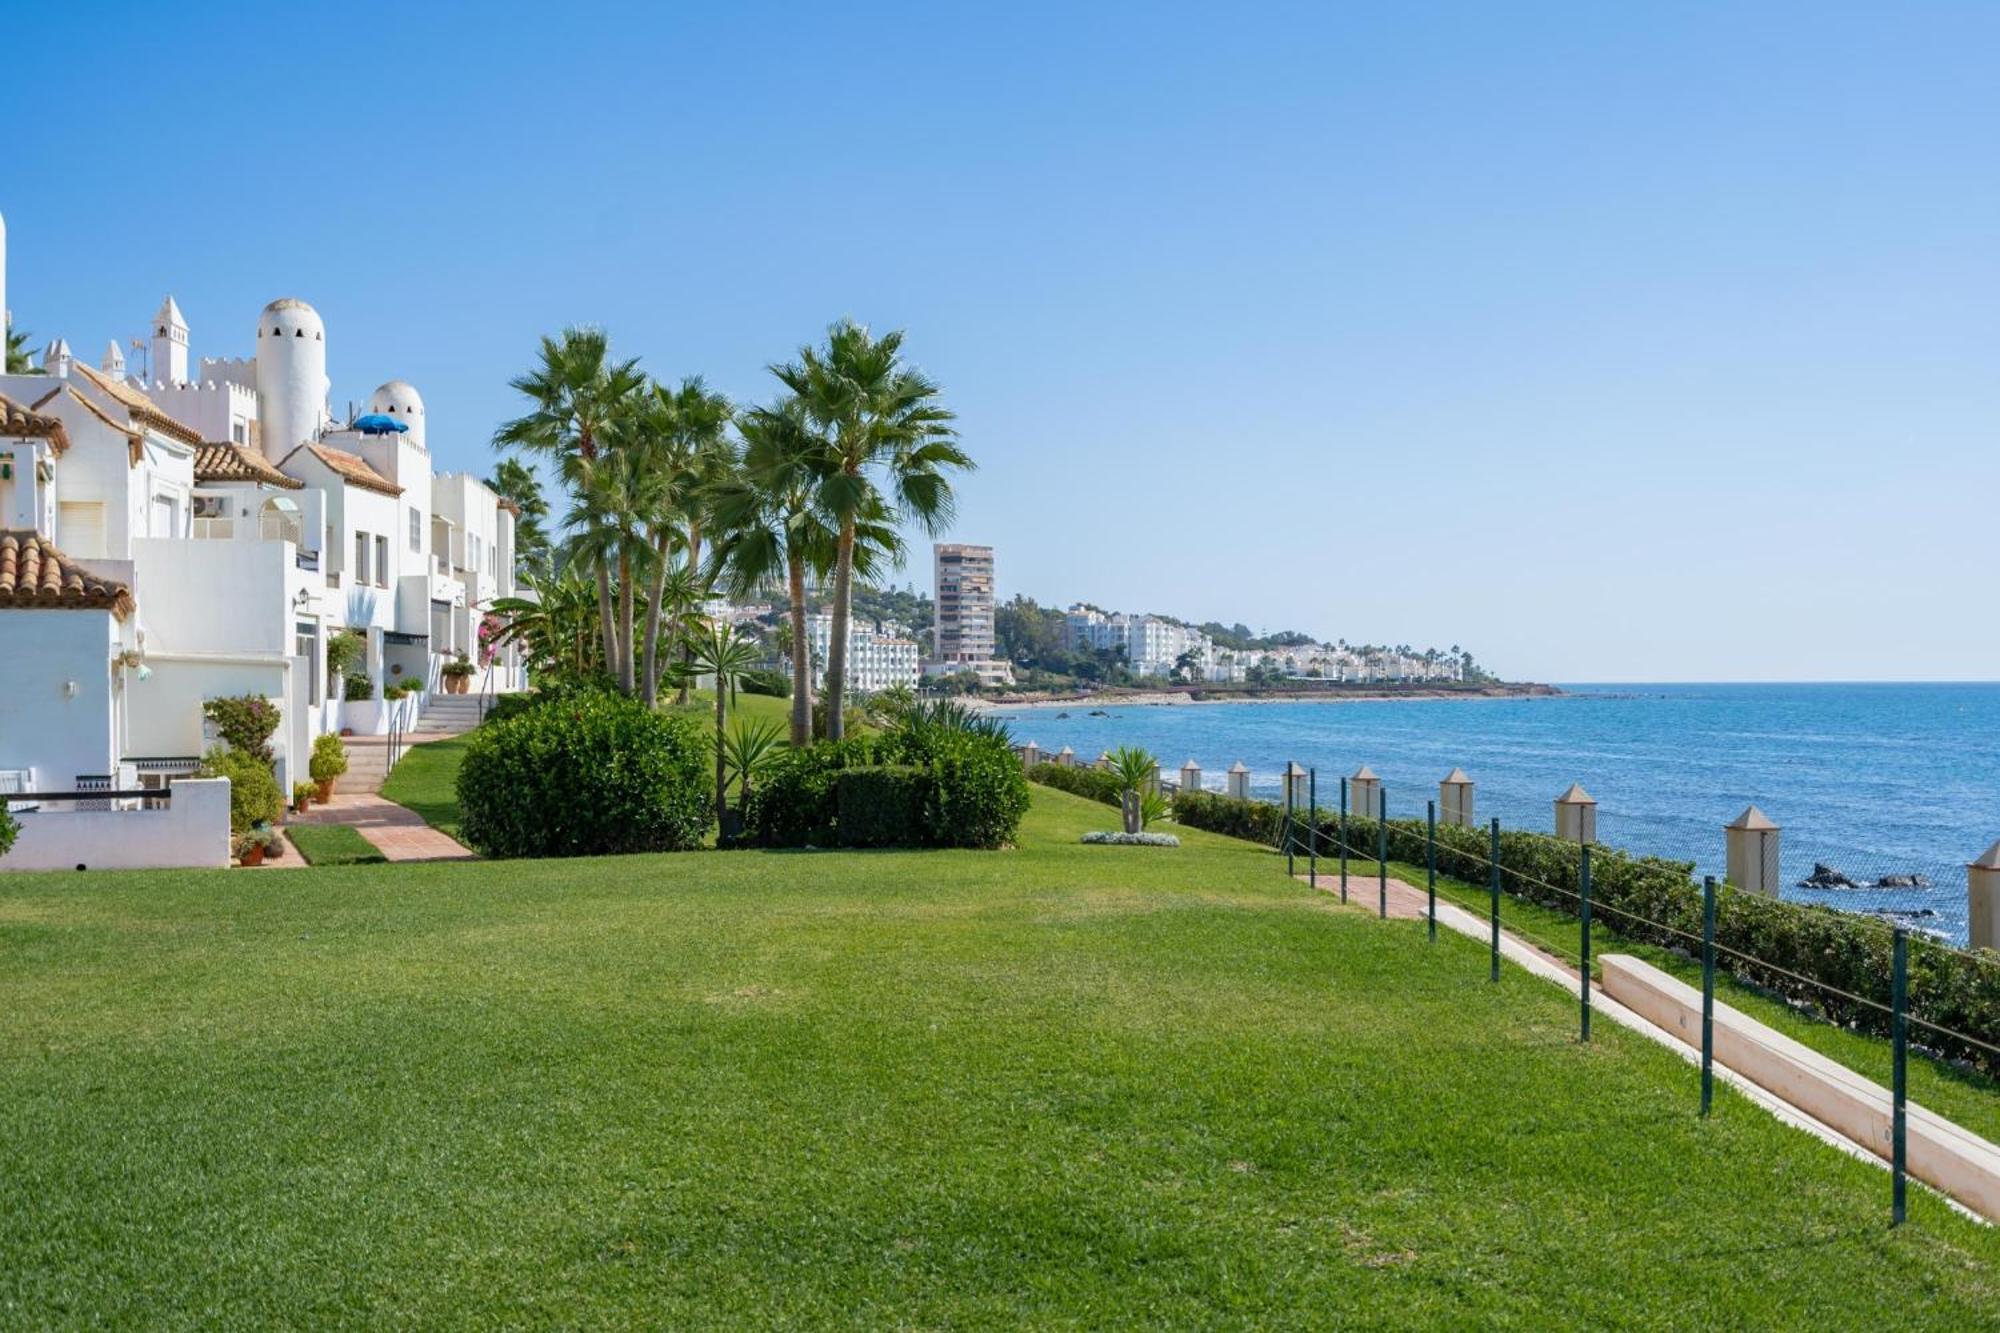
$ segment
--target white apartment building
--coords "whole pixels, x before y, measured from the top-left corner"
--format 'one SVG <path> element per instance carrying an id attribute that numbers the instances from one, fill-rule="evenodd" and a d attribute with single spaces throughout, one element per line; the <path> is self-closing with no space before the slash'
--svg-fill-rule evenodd
<path id="1" fill-rule="evenodd" d="M 250 329 L 253 357 L 205 360 L 189 375 L 189 327 L 171 296 L 150 321 L 149 378 L 133 377 L 115 339 L 98 368 L 82 363 L 60 337 L 47 347 L 40 374 L 0 375 L 0 787 L 69 792 L 88 782 L 131 788 L 143 777 L 189 772 L 212 741 L 201 712 L 204 699 L 256 693 L 278 705 L 282 720 L 273 742 L 281 787 L 302 779 L 313 736 L 342 728 L 376 734 L 388 726 L 381 685 L 412 680 L 427 694 L 445 663 L 465 653 L 495 689 L 519 688 L 523 672 L 512 650 L 485 661 L 476 639 L 483 606 L 513 592 L 513 512 L 487 487 L 467 475 L 432 477 L 422 397 L 404 380 L 384 382 L 355 421 L 337 425 L 328 406 L 327 333 L 316 310 L 296 298 L 270 302 Z M 349 702 L 325 670 L 327 638 L 348 629 L 364 635 L 369 699 Z"/>
<path id="2" fill-rule="evenodd" d="M 1186 656 L 1193 658 L 1189 666 L 1195 680 L 1211 682 L 1233 678 L 1228 671 L 1222 671 L 1215 645 L 1209 635 L 1179 622 L 1147 614 L 1108 613 L 1080 602 L 1064 613 L 1067 645 L 1073 652 L 1124 649 L 1127 665 L 1136 675 L 1172 678 Z"/>
<path id="3" fill-rule="evenodd" d="M 869 627 L 850 620 L 848 632 L 847 685 L 850 693 L 871 694 L 899 685 L 914 687 L 920 678 L 919 648 L 915 640 L 891 631 L 893 627 Z M 825 668 L 832 645 L 832 615 L 822 613 L 807 617 L 807 636 L 815 689 L 823 688 Z"/>

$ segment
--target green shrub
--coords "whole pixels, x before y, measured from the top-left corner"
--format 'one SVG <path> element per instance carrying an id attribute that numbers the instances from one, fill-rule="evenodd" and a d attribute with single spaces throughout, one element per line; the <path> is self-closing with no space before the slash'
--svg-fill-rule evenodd
<path id="1" fill-rule="evenodd" d="M 328 637 L 326 648 L 327 667 L 330 673 L 343 676 L 354 674 L 355 668 L 362 663 L 366 649 L 366 638 L 361 632 L 351 629 L 338 632 Z"/>
<path id="2" fill-rule="evenodd" d="M 374 683 L 363 673 L 344 676 L 343 687 L 343 697 L 345 701 L 362 702 L 372 700 L 374 696 Z"/>
<path id="3" fill-rule="evenodd" d="M 929 738 L 927 762 L 929 777 L 924 806 L 924 841 L 932 846 L 995 850 L 1011 842 L 1030 803 L 1028 785 L 1020 765 L 1004 738 L 973 732 L 945 732 Z"/>
<path id="4" fill-rule="evenodd" d="M 1836 1023 L 1885 1036 L 1889 1033 L 1892 927 L 1876 919 L 1827 907 L 1744 893 L 1724 884 L 1718 893 L 1716 936 L 1719 967 L 1745 982 L 1809 1007 Z M 1602 845 L 1591 848 L 1593 917 L 1626 938 L 1685 952 L 1698 952 L 1702 925 L 1702 889 L 1693 877 L 1694 863 L 1631 855 Z M 1908 998 L 1913 1017 L 1991 1044 L 2000 1030 L 2000 954 L 1983 950 L 1970 955 L 1913 935 L 1910 939 Z M 1501 885 L 1509 894 L 1575 915 L 1581 854 L 1575 842 L 1522 830 L 1501 831 Z M 1278 804 L 1188 792 L 1176 799 L 1176 820 L 1191 826 L 1278 846 L 1285 821 Z M 1439 825 L 1436 842 L 1438 873 L 1475 884 L 1489 882 L 1490 833 L 1486 829 Z M 1935 1050 L 2000 1075 L 2000 1056 L 1929 1027 L 1917 1027 L 1912 1037 Z M 1425 865 L 1427 829 L 1423 820 L 1390 820 L 1387 825 L 1388 857 L 1406 864 Z M 1379 836 L 1375 820 L 1349 817 L 1348 846 L 1371 858 Z M 1338 846 L 1339 820 L 1321 819 L 1322 846 Z"/>
<path id="5" fill-rule="evenodd" d="M 654 713 L 638 701 L 593 690 L 578 693 L 479 728 L 470 737 L 456 784 L 463 840 L 487 857 L 576 856 L 680 850 L 699 846 L 711 823 L 710 740 L 697 720 Z"/>
<path id="6" fill-rule="evenodd" d="M 837 775 L 843 770 L 875 763 L 875 745 L 871 738 L 860 737 L 779 751 L 745 806 L 745 835 L 748 841 L 767 847 L 832 847 L 838 844 Z"/>
<path id="7" fill-rule="evenodd" d="M 203 705 L 204 716 L 215 723 L 219 737 L 233 750 L 252 754 L 268 766 L 274 762 L 275 756 L 268 743 L 280 720 L 280 708 L 262 696 L 247 694 L 205 700 Z"/>
<path id="8" fill-rule="evenodd" d="M 924 808 L 931 780 L 924 769 L 901 765 L 873 765 L 840 770 L 835 776 L 837 840 L 842 847 L 905 847 L 921 845 L 924 840 Z"/>
<path id="9" fill-rule="evenodd" d="M 338 735 L 331 733 L 323 733 L 315 738 L 309 760 L 308 768 L 309 774 L 316 783 L 328 781 L 339 777 L 348 770 L 348 759 L 344 744 Z"/>
<path id="10" fill-rule="evenodd" d="M 0 857 L 4 857 L 11 848 L 18 834 L 19 824 L 7 809 L 4 801 L 0 801 Z"/>
<path id="11" fill-rule="evenodd" d="M 1005 739 L 977 732 L 926 728 L 871 738 L 855 738 L 782 751 L 762 778 L 746 809 L 747 839 L 767 847 L 831 847 L 841 844 L 839 778 L 847 770 L 882 765 L 919 769 L 923 772 L 922 801 L 913 845 L 993 849 L 1011 842 L 1029 803 L 1028 785 Z"/>
<path id="12" fill-rule="evenodd" d="M 201 776 L 227 778 L 230 783 L 230 816 L 232 832 L 239 836 L 247 834 L 255 825 L 272 823 L 281 815 L 282 793 L 271 767 L 251 753 L 215 746 L 202 759 Z"/>
<path id="13" fill-rule="evenodd" d="M 1116 807 L 1121 805 L 1122 786 L 1117 776 L 1111 772 L 1090 767 L 1074 766 L 1041 761 L 1025 774 L 1030 781 Z"/>
<path id="14" fill-rule="evenodd" d="M 789 699 L 791 692 L 791 680 L 787 672 L 768 669 L 756 669 L 743 674 L 739 679 L 739 688 L 743 693 Z"/>

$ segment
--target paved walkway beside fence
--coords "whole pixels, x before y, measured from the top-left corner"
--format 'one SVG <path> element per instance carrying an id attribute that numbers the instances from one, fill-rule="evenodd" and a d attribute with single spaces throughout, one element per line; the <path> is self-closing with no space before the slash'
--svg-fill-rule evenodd
<path id="1" fill-rule="evenodd" d="M 427 825 L 419 815 L 374 793 L 337 793 L 329 804 L 315 805 L 305 814 L 290 817 L 293 824 L 341 824 L 353 827 L 391 862 L 475 859 L 469 850 L 445 834 Z"/>

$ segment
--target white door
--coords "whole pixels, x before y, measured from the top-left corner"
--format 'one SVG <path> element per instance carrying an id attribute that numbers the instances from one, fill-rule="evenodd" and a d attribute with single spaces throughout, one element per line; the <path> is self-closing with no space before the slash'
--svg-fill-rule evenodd
<path id="1" fill-rule="evenodd" d="M 99 502 L 58 502 L 58 525 L 54 544 L 65 554 L 78 559 L 105 558 L 108 554 L 103 503 Z"/>
<path id="2" fill-rule="evenodd" d="M 178 512 L 176 500 L 172 496 L 157 495 L 152 499 L 149 535 L 156 538 L 171 538 L 178 535 L 176 531 Z"/>

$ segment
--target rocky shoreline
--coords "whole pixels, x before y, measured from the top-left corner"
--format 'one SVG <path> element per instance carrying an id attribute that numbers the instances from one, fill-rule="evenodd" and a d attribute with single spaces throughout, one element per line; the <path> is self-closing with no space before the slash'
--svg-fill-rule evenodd
<path id="1" fill-rule="evenodd" d="M 1370 684 L 1240 688 L 1184 687 L 1153 689 L 1122 687 L 1091 691 L 1012 693 L 982 696 L 966 701 L 976 707 L 1008 709 L 1116 705 L 1126 707 L 1186 706 L 1204 704 L 1245 704 L 1311 701 L 1452 700 L 1551 697 L 1565 694 L 1555 686 L 1538 683 L 1488 683 L 1455 687 L 1432 682 L 1405 686 Z"/>

